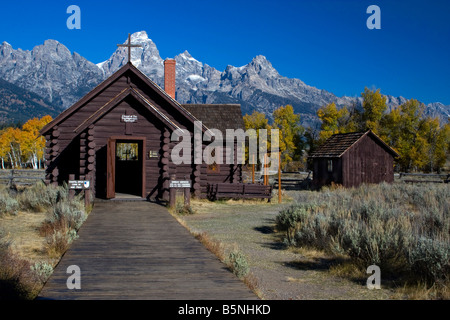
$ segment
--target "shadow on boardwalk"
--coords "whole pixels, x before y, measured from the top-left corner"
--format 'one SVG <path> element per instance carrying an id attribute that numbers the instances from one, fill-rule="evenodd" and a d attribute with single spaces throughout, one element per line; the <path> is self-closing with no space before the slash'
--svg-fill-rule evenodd
<path id="1" fill-rule="evenodd" d="M 169 214 L 166 208 L 153 203 L 143 201 L 129 202 L 97 202 L 92 212 L 80 230 L 79 237 L 65 254 L 37 299 L 81 299 L 85 300 L 96 299 L 135 299 L 200 300 L 257 299 L 257 296 L 253 293 L 222 264 L 213 254 L 208 251 L 183 227 Z M 81 271 L 81 290 L 68 289 L 66 283 L 69 276 L 67 268 L 72 265 L 77 265 Z"/>

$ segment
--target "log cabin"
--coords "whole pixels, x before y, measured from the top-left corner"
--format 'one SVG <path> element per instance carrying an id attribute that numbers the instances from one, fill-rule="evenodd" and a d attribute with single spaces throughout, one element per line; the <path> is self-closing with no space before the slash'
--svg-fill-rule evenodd
<path id="1" fill-rule="evenodd" d="M 309 156 L 309 161 L 312 162 L 313 172 L 313 187 L 317 188 L 334 183 L 346 187 L 356 187 L 364 183 L 372 183 L 374 184 L 384 182 L 392 183 L 394 180 L 394 159 L 399 155 L 373 132 L 369 130 L 365 132 L 361 132 L 341 134 L 336 134 L 329 138 L 313 152 Z"/>
<path id="2" fill-rule="evenodd" d="M 209 165 L 204 162 L 193 161 L 189 164 L 174 164 L 171 155 L 178 141 L 173 141 L 172 136 L 176 130 L 187 130 L 191 138 L 189 143 L 193 144 L 195 139 L 201 144 L 203 151 L 208 144 L 200 137 L 194 137 L 194 126 L 197 120 L 203 122 L 200 129 L 203 134 L 211 128 L 224 129 L 244 129 L 244 125 L 240 105 L 233 104 L 213 105 L 182 105 L 175 100 L 175 60 L 168 59 L 164 62 L 165 74 L 164 90 L 151 80 L 133 65 L 130 61 L 77 102 L 58 116 L 39 132 L 46 138 L 46 184 L 60 185 L 69 180 L 69 176 L 75 175 L 75 179 L 89 180 L 95 197 L 100 198 L 112 199 L 127 195 L 132 195 L 145 199 L 157 199 L 168 200 L 170 179 L 175 176 L 177 180 L 189 180 L 191 184 L 191 192 L 194 196 L 201 197 L 205 194 L 208 183 L 242 183 L 242 174 L 241 165 L 236 162 L 213 163 Z M 194 161 L 194 150 L 189 157 Z"/>

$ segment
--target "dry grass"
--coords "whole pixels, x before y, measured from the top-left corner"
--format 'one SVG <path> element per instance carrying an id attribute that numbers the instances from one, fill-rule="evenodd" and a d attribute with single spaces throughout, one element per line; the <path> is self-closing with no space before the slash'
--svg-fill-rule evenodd
<path id="1" fill-rule="evenodd" d="M 231 245 L 227 245 L 210 236 L 207 232 L 198 233 L 190 230 L 189 226 L 179 214 L 173 208 L 168 210 L 174 218 L 194 236 L 206 249 L 212 253 L 233 272 L 234 268 L 233 264 L 229 262 L 229 256 L 231 252 L 239 252 L 238 246 L 235 244 Z M 258 296 L 261 298 L 261 293 L 258 289 L 258 282 L 256 277 L 249 271 L 244 277 L 240 278 L 247 286 L 251 290 Z M 216 205 L 208 200 L 191 199 L 191 205 L 194 205 L 196 213 L 199 208 L 206 210 Z"/>
<path id="2" fill-rule="evenodd" d="M 7 248 L 3 247 L 0 251 L 0 300 L 31 299 L 38 293 L 41 285 L 36 276 L 31 270 L 31 263 L 28 261 L 22 258 L 12 251 L 11 248 Z"/>
<path id="3" fill-rule="evenodd" d="M 195 238 L 200 241 L 203 245 L 207 249 L 219 258 L 222 262 L 225 261 L 226 257 L 224 245 L 218 241 L 209 236 L 206 232 L 202 232 L 204 233 L 194 234 Z"/>
<path id="4" fill-rule="evenodd" d="M 4 240 L 12 242 L 11 248 L 20 258 L 32 261 L 46 260 L 46 255 L 43 249 L 46 243 L 46 237 L 40 234 L 40 228 L 46 217 L 46 213 L 35 213 L 19 211 L 17 215 L 5 215 L 0 218 L 0 224 L 6 233 L 6 237 Z"/>
<path id="5" fill-rule="evenodd" d="M 229 259 L 231 253 L 238 253 L 240 252 L 237 244 L 230 245 L 226 245 L 210 236 L 207 232 L 200 233 L 194 233 L 195 238 L 201 242 L 210 252 L 217 256 L 222 263 L 226 264 L 230 271 L 234 272 L 235 267 Z M 247 272 L 244 276 L 240 278 L 248 288 L 254 292 L 257 296 L 261 298 L 261 293 L 258 288 L 258 280 L 251 272 Z"/>
<path id="6" fill-rule="evenodd" d="M 436 284 L 430 287 L 427 283 L 420 283 L 418 284 L 411 284 L 413 285 L 406 284 L 402 287 L 397 288 L 393 298 L 399 299 L 420 300 L 434 300 L 438 299 L 445 300 L 450 300 L 450 284 L 442 285 L 444 284 L 438 285 Z"/>
<path id="7" fill-rule="evenodd" d="M 255 279 L 256 293 L 261 299 L 287 300 L 308 299 L 388 299 L 390 290 L 382 290 L 372 291 L 358 283 L 335 276 L 329 272 L 331 261 L 322 251 L 305 248 L 291 247 L 287 249 L 280 241 L 281 233 L 277 233 L 274 229 L 274 220 L 280 209 L 289 205 L 288 203 L 282 204 L 267 204 L 267 202 L 225 201 L 212 202 L 204 200 L 196 200 L 192 204 L 197 214 L 182 217 L 183 223 L 189 226 L 188 230 L 200 233 L 206 232 L 210 237 L 218 240 L 225 245 L 237 245 L 239 249 L 246 256 L 252 275 L 249 279 Z M 249 287 L 253 285 L 246 283 Z"/>
<path id="8" fill-rule="evenodd" d="M 13 192 L 6 188 L 0 188 L 0 192 L 3 202 L 7 204 L 16 201 L 18 210 L 4 212 L 0 216 L 0 299 L 33 299 L 39 292 L 52 270 L 68 247 L 72 240 L 76 239 L 76 230 L 86 217 L 86 213 L 82 199 L 78 197 L 72 201 L 67 198 L 67 187 L 47 187 L 42 183 Z"/>

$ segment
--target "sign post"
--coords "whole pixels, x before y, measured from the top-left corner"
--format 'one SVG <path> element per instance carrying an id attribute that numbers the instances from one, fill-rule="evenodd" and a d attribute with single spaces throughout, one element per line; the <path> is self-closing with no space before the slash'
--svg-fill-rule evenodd
<path id="1" fill-rule="evenodd" d="M 81 176 L 80 177 L 81 180 L 75 180 L 75 175 L 70 173 L 69 178 L 68 184 L 69 190 L 69 199 L 73 199 L 75 195 L 75 191 L 78 190 L 84 190 L 85 205 L 86 207 L 90 205 L 90 199 L 91 193 L 90 189 L 91 185 L 89 177 Z"/>
<path id="2" fill-rule="evenodd" d="M 190 206 L 190 197 L 191 181 L 187 180 L 175 180 L 177 176 L 173 175 L 171 177 L 169 188 L 169 205 L 170 207 L 174 207 L 176 203 L 176 193 L 177 189 L 183 189 L 184 193 L 184 205 L 185 207 Z"/>
<path id="3" fill-rule="evenodd" d="M 278 155 L 279 156 L 278 163 L 278 200 L 280 204 L 282 202 L 281 189 L 281 150 Z"/>

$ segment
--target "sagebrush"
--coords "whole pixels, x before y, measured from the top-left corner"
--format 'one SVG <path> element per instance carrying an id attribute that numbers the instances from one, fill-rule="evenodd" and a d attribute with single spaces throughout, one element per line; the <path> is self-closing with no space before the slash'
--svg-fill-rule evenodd
<path id="1" fill-rule="evenodd" d="M 40 212 L 47 212 L 47 218 L 40 227 L 40 235 L 46 237 L 46 251 L 49 258 L 59 258 L 68 248 L 71 242 L 77 238 L 77 231 L 88 216 L 81 195 L 69 200 L 67 185 L 59 186 L 47 186 L 43 183 L 39 183 L 19 191 L 13 191 L 7 187 L 0 188 L 0 215 L 16 215 L 19 211 Z M 0 299 L 33 299 L 38 293 L 40 288 L 53 271 L 52 265 L 45 261 L 32 263 L 19 257 L 11 248 L 11 242 L 5 235 L 6 231 L 0 230 Z"/>
<path id="2" fill-rule="evenodd" d="M 318 248 L 332 254 L 346 254 L 357 265 L 364 269 L 373 264 L 377 264 L 385 275 L 407 279 L 416 283 L 441 284 L 448 284 L 450 271 L 450 189 L 448 185 L 429 185 L 381 184 L 379 185 L 364 185 L 358 188 L 350 189 L 339 188 L 325 189 L 320 192 L 305 192 L 299 196 L 296 203 L 280 212 L 276 219 L 277 229 L 286 233 L 285 243 L 289 245 Z"/>

